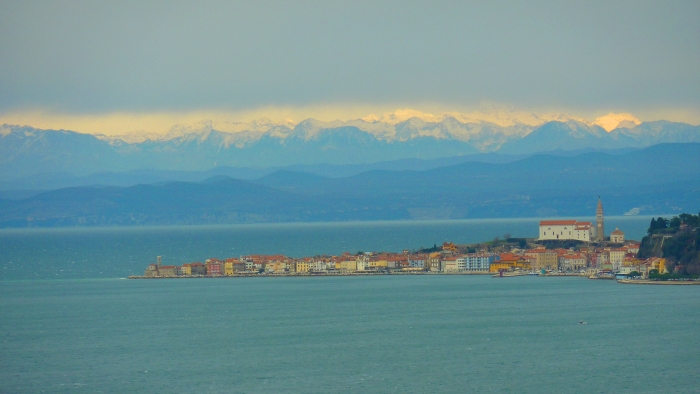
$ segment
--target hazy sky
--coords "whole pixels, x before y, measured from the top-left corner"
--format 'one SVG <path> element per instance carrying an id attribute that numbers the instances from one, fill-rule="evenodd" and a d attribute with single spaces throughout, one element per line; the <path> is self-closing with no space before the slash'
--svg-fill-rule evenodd
<path id="1" fill-rule="evenodd" d="M 177 113 L 219 113 L 326 117 L 359 116 L 403 107 L 427 111 L 467 111 L 489 102 L 530 111 L 562 111 L 583 116 L 599 116 L 609 112 L 630 112 L 644 120 L 664 117 L 700 124 L 700 1 L 651 1 L 585 2 L 475 2 L 311 1 L 188 2 L 0 1 L 0 120 L 29 124 L 40 119 L 93 119 L 94 124 L 160 117 L 167 123 Z M 125 129 L 149 128 L 138 124 L 124 124 Z"/>

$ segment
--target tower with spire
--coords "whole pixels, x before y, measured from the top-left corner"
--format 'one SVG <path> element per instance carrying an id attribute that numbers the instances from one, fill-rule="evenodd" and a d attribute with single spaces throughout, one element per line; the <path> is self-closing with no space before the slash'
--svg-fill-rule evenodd
<path id="1" fill-rule="evenodd" d="M 602 203 L 600 196 L 599 197 L 596 212 L 596 241 L 601 243 L 605 241 L 604 230 L 604 217 Z"/>

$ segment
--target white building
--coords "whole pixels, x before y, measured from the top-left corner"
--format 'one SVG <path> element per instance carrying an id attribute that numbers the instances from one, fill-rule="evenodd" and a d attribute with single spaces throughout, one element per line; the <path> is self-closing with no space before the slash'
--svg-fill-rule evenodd
<path id="1" fill-rule="evenodd" d="M 483 254 L 477 255 L 473 255 L 469 254 L 471 255 L 466 256 L 465 265 L 465 269 L 468 271 L 484 271 L 488 272 L 490 269 L 490 264 L 495 261 L 495 255 L 487 255 Z"/>
<path id="2" fill-rule="evenodd" d="M 327 269 L 327 265 L 325 261 L 320 260 L 316 260 L 309 263 L 309 271 L 312 272 L 319 272 L 326 271 Z"/>
<path id="3" fill-rule="evenodd" d="M 424 257 L 409 257 L 408 262 L 409 260 L 409 267 L 412 268 L 424 268 L 426 264 L 425 265 L 426 262 Z"/>
<path id="4" fill-rule="evenodd" d="M 586 268 L 588 265 L 588 260 L 585 254 L 579 253 L 571 253 L 559 257 L 558 261 L 559 263 L 559 269 L 566 271 L 577 271 Z"/>
<path id="5" fill-rule="evenodd" d="M 447 272 L 460 272 L 464 270 L 464 267 L 465 263 L 463 258 L 457 258 L 451 257 L 453 258 L 448 258 L 444 260 L 442 260 L 442 263 L 444 267 L 444 271 Z"/>
<path id="6" fill-rule="evenodd" d="M 365 271 L 369 269 L 370 265 L 369 258 L 365 256 L 359 256 L 356 260 L 357 271 Z"/>
<path id="7" fill-rule="evenodd" d="M 577 240 L 589 243 L 592 237 L 591 228 L 591 222 L 579 222 L 575 220 L 551 220 L 547 221 L 541 221 L 539 225 L 539 240 Z"/>

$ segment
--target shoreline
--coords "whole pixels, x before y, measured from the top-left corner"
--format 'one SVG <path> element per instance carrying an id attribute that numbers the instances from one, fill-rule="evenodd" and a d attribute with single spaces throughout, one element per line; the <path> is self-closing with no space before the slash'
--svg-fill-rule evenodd
<path id="1" fill-rule="evenodd" d="M 660 281 L 646 280 L 624 279 L 619 279 L 616 283 L 626 284 L 649 285 L 700 285 L 700 281 L 694 281 L 690 280 L 686 281 Z"/>
<path id="2" fill-rule="evenodd" d="M 188 279 L 211 278 L 233 278 L 256 277 L 314 277 L 357 276 L 381 276 L 404 275 L 493 275 L 493 272 L 429 272 L 394 272 L 390 273 L 384 272 L 363 272 L 341 273 L 310 273 L 312 274 L 302 273 L 272 274 L 247 274 L 223 275 L 217 275 L 213 276 L 205 275 L 175 276 L 150 276 L 152 277 L 134 275 L 128 276 L 127 279 Z"/>

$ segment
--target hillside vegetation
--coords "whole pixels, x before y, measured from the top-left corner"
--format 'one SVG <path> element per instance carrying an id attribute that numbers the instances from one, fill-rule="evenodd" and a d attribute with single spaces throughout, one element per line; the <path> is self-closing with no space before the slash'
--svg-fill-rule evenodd
<path id="1" fill-rule="evenodd" d="M 677 271 L 681 275 L 700 275 L 700 215 L 694 215 L 685 213 L 674 217 L 669 220 L 662 217 L 652 219 L 648 231 L 648 235 L 643 238 L 639 253 L 639 258 L 658 257 L 664 257 L 667 261 L 667 269 L 671 272 Z"/>

